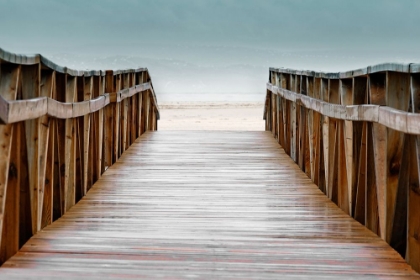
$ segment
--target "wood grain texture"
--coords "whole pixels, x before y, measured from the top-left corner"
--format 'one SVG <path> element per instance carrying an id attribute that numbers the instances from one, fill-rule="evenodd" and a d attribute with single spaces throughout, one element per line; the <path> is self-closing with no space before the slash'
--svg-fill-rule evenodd
<path id="1" fill-rule="evenodd" d="M 353 278 L 419 279 L 417 275 L 393 249 L 377 236 L 344 213 L 325 196 L 284 152 L 269 132 L 159 132 L 146 132 L 103 175 L 83 199 L 57 221 L 39 232 L 27 242 L 21 251 L 4 264 L 0 270 L 0 279 L 51 279 L 158 278 L 249 278 L 336 279 Z"/>
<path id="2" fill-rule="evenodd" d="M 378 99 L 377 92 L 373 93 L 372 102 L 379 102 L 377 103 L 358 105 L 345 105 L 337 104 L 336 106 L 334 101 L 326 102 L 303 94 L 299 94 L 283 88 L 267 84 L 267 89 L 271 92 L 277 93 L 287 101 L 296 102 L 301 105 L 316 112 L 320 113 L 325 116 L 341 120 L 354 121 L 368 121 L 378 123 L 396 131 L 413 134 L 420 134 L 420 114 L 409 113 L 406 111 L 382 105 L 385 101 L 385 95 L 382 96 L 382 99 Z M 384 90 L 386 85 L 382 85 Z M 378 73 L 377 76 L 383 76 Z M 337 80 L 329 80 L 332 81 L 339 81 Z"/>

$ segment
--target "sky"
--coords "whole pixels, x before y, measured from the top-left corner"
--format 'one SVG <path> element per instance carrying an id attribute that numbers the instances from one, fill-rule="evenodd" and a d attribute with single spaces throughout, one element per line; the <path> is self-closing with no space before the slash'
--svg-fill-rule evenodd
<path id="1" fill-rule="evenodd" d="M 327 71 L 345 71 L 385 62 L 420 63 L 420 1 L 416 0 L 247 0 L 18 0 L 0 0 L 0 48 L 14 53 L 25 54 L 39 53 L 60 65 L 80 70 L 91 69 L 119 69 L 147 67 L 151 74 L 158 99 L 165 101 L 174 101 L 185 98 L 203 101 L 232 100 L 254 101 L 263 100 L 269 67 Z"/>

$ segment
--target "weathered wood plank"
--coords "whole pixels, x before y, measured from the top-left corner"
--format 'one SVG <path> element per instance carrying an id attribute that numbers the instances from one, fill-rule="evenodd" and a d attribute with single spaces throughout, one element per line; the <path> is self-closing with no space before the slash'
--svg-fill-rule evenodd
<path id="1" fill-rule="evenodd" d="M 93 170 L 92 166 L 90 166 L 91 160 L 89 153 L 92 149 L 90 148 L 91 140 L 91 115 L 85 115 L 83 118 L 83 179 L 82 196 L 85 196 L 87 192 L 89 183 L 89 178 L 91 178 Z M 85 78 L 84 83 L 84 100 L 87 101 L 93 98 L 94 85 L 94 81 L 93 76 L 89 78 Z"/>
<path id="2" fill-rule="evenodd" d="M 345 214 L 325 196 L 284 152 L 268 132 L 160 132 L 147 132 L 124 153 L 118 162 L 110 167 L 84 198 L 60 219 L 37 234 L 13 257 L 0 268 L 0 278 L 14 279 L 25 278 L 42 279 L 67 278 L 142 277 L 146 278 L 167 277 L 183 278 L 193 275 L 198 278 L 308 278 L 312 279 L 345 278 L 391 278 L 418 277 L 402 258 L 381 239 Z"/>
<path id="3" fill-rule="evenodd" d="M 4 204 L 1 208 L 2 212 L 0 244 L 0 262 L 3 263 L 12 256 L 18 252 L 19 248 L 19 225 L 20 197 L 21 171 L 20 164 L 21 156 L 20 147 L 22 138 L 21 135 L 22 124 L 15 124 L 12 128 L 12 134 L 9 139 L 13 142 L 13 147 L 11 144 L 8 151 L 4 151 L 3 157 L 9 153 L 8 168 L 6 176 L 7 181 L 5 185 L 5 189 L 2 194 L 2 199 Z"/>
<path id="4" fill-rule="evenodd" d="M 39 164 L 38 185 L 40 189 L 38 207 L 38 218 L 37 230 L 39 231 L 44 226 L 52 222 L 52 198 L 53 194 L 52 183 L 53 183 L 52 176 L 53 165 L 52 158 L 48 159 L 49 150 L 48 147 L 52 148 L 49 142 L 50 138 L 50 131 L 51 121 L 49 116 L 45 115 L 39 118 Z M 55 82 L 55 72 L 46 70 L 41 71 L 41 75 L 40 96 L 49 98 L 53 97 L 54 86 Z M 48 168 L 46 167 L 49 162 Z M 47 169 L 49 170 L 47 175 Z"/>
<path id="5" fill-rule="evenodd" d="M 39 148 L 40 142 L 40 126 L 41 124 L 39 119 L 33 119 L 31 120 L 25 121 L 25 129 L 29 175 L 29 189 L 31 206 L 32 228 L 33 233 L 36 233 L 40 228 L 41 221 L 40 218 L 41 217 L 40 206 L 42 209 L 43 189 L 43 184 L 40 185 L 39 177 L 41 168 L 40 163 L 40 152 Z M 41 76 L 40 69 L 40 65 L 34 64 L 36 65 L 22 66 L 22 98 L 25 99 L 36 98 L 40 96 L 40 80 Z M 45 140 L 45 133 L 42 138 L 42 140 Z"/>
<path id="6" fill-rule="evenodd" d="M 20 130 L 18 125 L 6 124 L 0 124 L 0 208 L 0 261 L 3 262 L 16 253 L 19 247 L 19 221 L 20 183 L 19 179 L 20 171 L 20 151 L 19 147 L 20 141 Z M 0 70 L 0 95 L 6 100 L 16 100 L 19 85 L 21 66 L 2 64 Z M 14 142 L 15 147 L 12 151 L 12 141 Z"/>

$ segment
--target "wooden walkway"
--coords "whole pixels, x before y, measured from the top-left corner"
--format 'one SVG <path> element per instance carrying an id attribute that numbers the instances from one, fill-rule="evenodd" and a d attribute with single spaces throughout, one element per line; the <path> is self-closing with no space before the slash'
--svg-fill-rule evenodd
<path id="1" fill-rule="evenodd" d="M 418 276 L 389 245 L 348 216 L 330 201 L 325 196 L 284 152 L 268 132 L 174 132 L 159 131 L 145 133 L 127 150 L 116 164 L 110 167 L 84 198 L 61 218 L 32 237 L 19 253 L 6 262 L 0 270 L 0 279 L 49 279 L 160 278 L 260 278 L 339 279 L 347 278 L 362 279 L 378 278 L 385 279 L 418 278 Z"/>

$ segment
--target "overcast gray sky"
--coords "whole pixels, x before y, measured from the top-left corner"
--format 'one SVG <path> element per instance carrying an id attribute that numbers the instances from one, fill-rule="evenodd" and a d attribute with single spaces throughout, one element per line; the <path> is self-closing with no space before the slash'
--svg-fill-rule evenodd
<path id="1" fill-rule="evenodd" d="M 144 66 L 150 69 L 159 96 L 159 90 L 164 99 L 182 93 L 210 94 L 214 92 L 263 93 L 269 66 L 329 71 L 348 70 L 382 62 L 420 62 L 420 1 L 416 0 L 258 0 L 92 0 L 0 0 L 0 47 L 11 52 L 22 53 L 40 53 L 61 65 L 79 69 L 126 68 Z"/>

